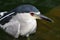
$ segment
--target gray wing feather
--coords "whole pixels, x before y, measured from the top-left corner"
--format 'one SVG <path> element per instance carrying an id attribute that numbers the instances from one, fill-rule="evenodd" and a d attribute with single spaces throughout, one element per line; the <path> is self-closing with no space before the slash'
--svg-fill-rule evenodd
<path id="1" fill-rule="evenodd" d="M 15 21 L 7 23 L 3 26 L 6 27 L 6 32 L 15 37 L 15 38 L 19 38 L 18 37 L 20 33 L 20 23 L 18 21 Z"/>

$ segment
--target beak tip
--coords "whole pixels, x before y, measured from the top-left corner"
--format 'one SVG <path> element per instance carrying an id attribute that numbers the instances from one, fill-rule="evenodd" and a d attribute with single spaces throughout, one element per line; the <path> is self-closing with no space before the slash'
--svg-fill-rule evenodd
<path id="1" fill-rule="evenodd" d="M 51 19 L 48 21 L 54 23 L 54 20 Z"/>
<path id="2" fill-rule="evenodd" d="M 46 20 L 46 21 L 54 23 L 54 19 L 53 21 L 52 19 L 45 16 L 41 14 L 40 17 L 42 19 Z"/>

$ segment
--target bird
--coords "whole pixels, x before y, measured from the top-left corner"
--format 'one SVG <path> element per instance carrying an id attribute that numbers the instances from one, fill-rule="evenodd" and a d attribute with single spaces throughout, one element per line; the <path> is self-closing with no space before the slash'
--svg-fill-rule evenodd
<path id="1" fill-rule="evenodd" d="M 19 36 L 23 36 L 27 37 L 27 40 L 30 40 L 29 36 L 31 35 L 29 34 L 35 33 L 37 28 L 37 23 L 36 19 L 38 19 L 42 20 L 40 19 L 45 20 L 49 22 L 53 22 L 54 21 L 50 18 L 49 18 L 46 16 L 42 14 L 41 13 L 35 6 L 28 4 L 23 4 L 25 5 L 21 5 L 17 7 L 6 13 L 1 17 L 0 18 L 0 27 L 6 32 L 15 38 L 18 38 Z"/>

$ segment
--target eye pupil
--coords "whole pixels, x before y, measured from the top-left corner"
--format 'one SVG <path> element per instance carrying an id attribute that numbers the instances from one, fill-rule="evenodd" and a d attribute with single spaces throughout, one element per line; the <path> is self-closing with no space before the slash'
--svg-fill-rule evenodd
<path id="1" fill-rule="evenodd" d="M 29 13 L 33 16 L 35 14 L 33 13 Z"/>

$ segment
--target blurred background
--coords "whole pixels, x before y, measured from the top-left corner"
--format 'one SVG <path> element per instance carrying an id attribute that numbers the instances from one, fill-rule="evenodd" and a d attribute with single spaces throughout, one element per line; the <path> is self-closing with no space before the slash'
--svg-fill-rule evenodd
<path id="1" fill-rule="evenodd" d="M 37 32 L 34 34 L 30 35 L 31 40 L 60 40 L 60 0 L 0 0 L 0 12 L 3 11 L 9 11 L 15 8 L 20 5 L 25 4 L 30 4 L 35 6 L 39 9 L 41 13 L 45 15 L 54 20 L 54 23 L 52 23 L 42 20 L 37 20 L 37 24 L 38 22 L 37 27 Z M 0 29 L 0 40 L 13 40 L 14 38 L 10 35 L 5 32 L 3 31 L 5 30 Z M 21 36 L 17 39 L 20 40 L 26 40 L 26 37 L 21 37 Z"/>

